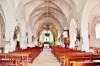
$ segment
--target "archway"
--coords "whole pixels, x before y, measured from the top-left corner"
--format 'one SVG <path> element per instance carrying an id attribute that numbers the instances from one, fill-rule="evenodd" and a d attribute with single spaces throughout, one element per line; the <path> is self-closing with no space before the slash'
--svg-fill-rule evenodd
<path id="1" fill-rule="evenodd" d="M 45 20 L 41 20 L 35 23 L 35 25 L 34 25 L 32 30 L 34 31 L 33 34 L 36 38 L 34 39 L 36 39 L 35 42 L 36 40 L 35 44 L 39 43 L 37 41 L 39 36 L 41 32 L 44 28 L 46 24 L 52 25 L 49 27 L 51 27 L 50 31 L 54 34 L 55 38 L 54 36 L 54 43 L 57 43 L 58 38 L 62 35 L 62 30 L 63 32 L 61 24 L 57 21 L 50 18 L 46 19 L 48 20 L 43 19 Z"/>
<path id="2" fill-rule="evenodd" d="M 58 31 L 54 25 L 55 24 L 50 24 L 46 23 L 44 24 L 38 29 L 37 34 L 38 40 L 36 40 L 40 43 L 39 44 L 43 46 L 43 44 L 47 43 L 51 45 L 50 46 L 56 45 L 56 43 L 58 35 Z"/>
<path id="3" fill-rule="evenodd" d="M 39 41 L 40 41 L 42 46 L 48 45 L 46 43 L 50 44 L 51 46 L 54 42 L 54 37 L 53 33 L 49 30 L 48 31 L 46 30 L 42 30 L 41 34 L 40 32 Z M 48 46 L 49 48 L 49 45 Z"/>

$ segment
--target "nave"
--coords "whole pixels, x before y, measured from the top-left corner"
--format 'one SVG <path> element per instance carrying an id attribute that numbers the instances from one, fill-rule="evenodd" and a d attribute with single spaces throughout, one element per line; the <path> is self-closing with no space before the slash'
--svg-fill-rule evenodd
<path id="1" fill-rule="evenodd" d="M 33 62 L 30 66 L 60 66 L 60 64 L 56 58 L 51 51 L 51 49 L 43 49 L 43 50 L 40 54 Z"/>
<path id="2" fill-rule="evenodd" d="M 47 64 L 52 66 L 56 66 L 55 65 L 60 63 L 61 66 L 100 66 L 100 0 L 0 0 L 0 66 L 29 66 L 30 63 L 33 66 L 37 66 L 42 63 L 44 66 Z M 51 50 L 44 50 L 44 48 L 51 48 Z M 45 56 L 49 57 L 45 59 Z M 57 57 L 57 61 L 56 59 Z"/>

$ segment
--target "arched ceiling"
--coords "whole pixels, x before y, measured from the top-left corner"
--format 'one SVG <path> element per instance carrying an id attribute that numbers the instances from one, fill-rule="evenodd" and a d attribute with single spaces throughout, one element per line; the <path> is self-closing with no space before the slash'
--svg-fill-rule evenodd
<path id="1" fill-rule="evenodd" d="M 53 21 L 55 25 L 57 25 L 56 29 L 57 27 L 61 27 L 57 30 L 62 29 L 63 31 L 63 29 L 66 25 L 67 29 L 69 29 L 69 25 L 71 18 L 75 18 L 75 20 L 78 20 L 79 18 L 81 19 L 80 15 L 82 14 L 82 10 L 85 8 L 83 8 L 87 0 L 19 0 L 15 1 L 17 0 L 12 0 L 14 3 L 16 19 L 20 19 L 21 17 L 25 19 L 25 24 L 26 22 L 27 27 L 31 27 L 32 31 L 33 30 L 35 29 L 35 25 L 38 24 L 39 24 L 37 27 L 37 29 L 42 28 L 41 26 L 40 28 L 42 22 L 44 23 L 51 22 L 53 25 Z M 7 0 L 6 0 L 7 2 L 9 1 Z M 37 23 L 40 22 L 41 22 L 41 23 Z M 49 21 L 50 20 L 52 21 Z"/>
<path id="2" fill-rule="evenodd" d="M 5 19 L 4 12 L 1 5 L 0 6 L 0 16 L 2 16 L 5 23 Z"/>
<path id="3" fill-rule="evenodd" d="M 49 31 L 51 31 L 52 35 L 53 33 L 54 38 L 57 38 L 58 37 L 58 33 L 57 29 L 56 29 L 54 24 L 52 25 L 53 24 L 49 24 L 53 26 L 51 27 Z M 44 32 L 44 29 L 39 29 L 37 32 L 37 36 L 40 36 L 41 34 L 43 30 Z M 43 26 L 44 26 L 44 25 L 43 24 Z"/>
<path id="4" fill-rule="evenodd" d="M 35 35 L 41 30 L 43 29 L 43 25 L 47 23 L 48 23 L 55 27 L 58 31 L 59 34 L 63 33 L 62 32 L 62 28 L 61 24 L 57 21 L 51 18 L 47 18 L 46 20 L 43 16 L 43 18 L 37 21 L 33 26 L 34 26 L 33 30 L 34 30 Z M 47 21 L 48 21 L 49 22 L 47 22 Z"/>
<path id="5" fill-rule="evenodd" d="M 41 20 L 45 18 L 45 20 L 48 18 L 52 18 L 52 19 L 57 21 L 60 22 L 63 27 L 65 25 L 62 23 L 67 23 L 68 21 L 67 20 L 67 16 L 68 18 L 69 14 L 65 15 L 61 8 L 54 3 L 54 2 L 50 0 L 46 0 L 44 1 L 36 7 L 33 9 L 32 10 L 32 11 L 29 16 L 28 19 L 29 26 L 30 24 L 34 24 L 39 20 Z M 68 11 L 70 8 L 70 7 L 66 10 Z M 29 22 L 30 22 L 30 23 L 29 24 Z"/>

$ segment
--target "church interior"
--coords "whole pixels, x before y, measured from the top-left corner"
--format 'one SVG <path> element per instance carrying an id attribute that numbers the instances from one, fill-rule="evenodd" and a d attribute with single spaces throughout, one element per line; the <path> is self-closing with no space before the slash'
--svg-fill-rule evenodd
<path id="1" fill-rule="evenodd" d="M 0 66 L 100 66 L 100 19 L 100 0 L 0 0 Z"/>

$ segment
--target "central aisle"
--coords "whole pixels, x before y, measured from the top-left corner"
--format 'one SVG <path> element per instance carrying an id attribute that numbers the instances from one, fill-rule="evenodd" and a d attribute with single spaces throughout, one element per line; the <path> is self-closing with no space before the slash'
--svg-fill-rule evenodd
<path id="1" fill-rule="evenodd" d="M 36 58 L 30 66 L 60 66 L 60 64 L 57 60 L 55 56 L 51 53 L 51 49 L 43 49 L 43 50 L 40 55 Z"/>

